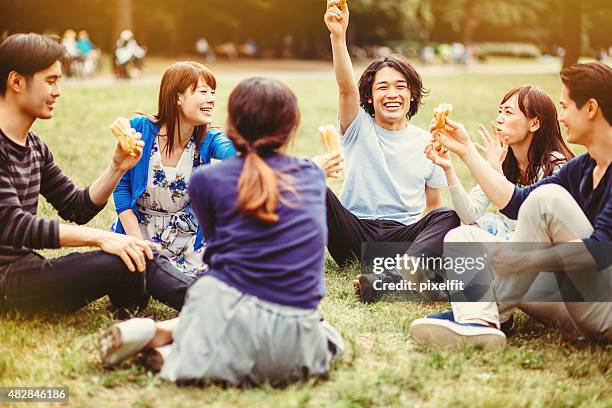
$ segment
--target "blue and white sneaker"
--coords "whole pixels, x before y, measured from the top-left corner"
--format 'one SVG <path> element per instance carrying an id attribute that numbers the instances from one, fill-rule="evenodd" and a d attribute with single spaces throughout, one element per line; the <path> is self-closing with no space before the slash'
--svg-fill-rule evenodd
<path id="1" fill-rule="evenodd" d="M 443 313 L 435 314 L 428 317 L 414 320 L 410 327 L 410 333 L 417 343 L 426 346 L 430 346 L 442 348 L 459 349 L 464 344 L 480 348 L 486 351 L 489 351 L 505 347 L 506 341 L 506 336 L 501 330 L 486 325 L 475 323 L 459 323 L 454 320 L 454 316 L 452 311 Z"/>

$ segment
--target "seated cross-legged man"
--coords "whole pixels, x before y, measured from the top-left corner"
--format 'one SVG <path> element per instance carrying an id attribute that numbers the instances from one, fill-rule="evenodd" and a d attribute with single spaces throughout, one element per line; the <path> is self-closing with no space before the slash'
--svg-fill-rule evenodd
<path id="1" fill-rule="evenodd" d="M 61 224 L 57 219 L 44 219 L 37 216 L 38 195 L 43 195 L 63 219 L 84 225 L 103 208 L 121 178 L 141 157 L 143 144 L 136 132 L 134 156 L 124 153 L 118 144 L 108 168 L 86 189 L 78 189 L 57 165 L 48 147 L 31 129 L 36 119 L 51 119 L 60 91 L 61 59 L 65 52 L 64 47 L 47 37 L 37 34 L 14 34 L 0 43 L 0 310 L 36 311 L 73 311 L 108 294 L 115 311 L 142 309 L 147 305 L 149 297 L 146 290 L 143 272 L 147 269 L 158 270 L 154 255 L 146 241 L 80 225 Z M 46 259 L 36 253 L 34 249 L 69 247 L 96 246 L 102 250 L 85 253 L 75 253 L 55 259 Z"/>
<path id="2" fill-rule="evenodd" d="M 420 76 L 406 60 L 399 56 L 377 59 L 364 71 L 358 85 L 355 80 L 352 64 L 346 45 L 346 32 L 349 20 L 348 3 L 329 0 L 324 20 L 330 32 L 335 75 L 339 88 L 339 121 L 345 168 L 344 184 L 339 198 L 328 188 L 327 193 L 327 218 L 329 233 L 328 249 L 333 259 L 342 266 L 361 254 L 362 243 L 404 242 L 413 244 L 406 248 L 406 256 L 440 257 L 442 250 L 443 236 L 461 223 L 453 210 L 441 208 L 441 188 L 447 186 L 443 170 L 429 161 L 423 151 L 430 138 L 430 133 L 411 124 L 410 120 L 417 112 L 425 93 Z M 375 280 L 398 282 L 403 277 L 392 270 L 379 274 L 361 274 L 355 282 L 357 294 L 364 303 L 378 300 L 383 292 L 380 283 L 375 287 Z M 434 278 L 434 273 L 422 270 L 425 279 Z M 406 276 L 416 271 L 401 270 L 402 275 Z"/>
<path id="3" fill-rule="evenodd" d="M 612 158 L 612 68 L 600 63 L 575 64 L 561 72 L 562 83 L 560 122 L 566 127 L 569 142 L 585 146 L 587 152 L 571 160 L 556 173 L 524 188 L 516 187 L 497 172 L 491 171 L 486 161 L 477 154 L 467 132 L 461 124 L 450 120 L 446 131 L 435 132 L 434 138 L 460 157 L 466 164 L 488 197 L 510 218 L 518 217 L 517 226 L 509 241 L 516 243 L 544 243 L 546 248 L 525 251 L 505 248 L 493 253 L 491 287 L 495 296 L 478 302 L 452 302 L 452 311 L 416 320 L 411 327 L 411 333 L 418 343 L 450 347 L 466 343 L 491 349 L 503 346 L 507 340 L 499 325 L 509 319 L 513 310 L 518 307 L 536 319 L 583 337 L 607 341 L 612 340 L 612 304 L 609 300 L 612 292 L 612 204 L 611 200 L 612 180 L 610 165 Z M 522 302 L 541 272 L 556 272 L 559 292 L 563 296 L 564 282 L 569 282 L 575 294 L 558 302 Z M 495 240 L 489 233 L 471 226 L 464 226 L 450 232 L 444 240 L 449 243 L 487 243 Z"/>

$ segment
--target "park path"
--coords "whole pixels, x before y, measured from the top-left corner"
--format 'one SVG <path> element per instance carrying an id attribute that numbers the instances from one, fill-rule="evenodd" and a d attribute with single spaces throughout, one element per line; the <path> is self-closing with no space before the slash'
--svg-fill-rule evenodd
<path id="1" fill-rule="evenodd" d="M 326 61 L 272 60 L 235 61 L 233 62 L 224 61 L 208 64 L 219 80 L 233 80 L 237 81 L 251 76 L 270 76 L 280 79 L 310 79 L 333 80 L 333 67 L 331 63 Z M 469 74 L 494 75 L 507 74 L 554 74 L 559 72 L 559 64 L 555 61 L 545 61 L 538 63 L 505 64 L 501 65 L 482 64 L 467 66 L 433 65 L 426 66 L 422 65 L 416 66 L 422 77 L 451 76 L 459 76 Z M 164 67 L 169 64 L 154 59 L 150 67 L 146 67 L 144 76 L 136 80 L 119 80 L 108 74 L 86 79 L 70 78 L 63 80 L 63 85 L 74 86 L 103 87 L 118 84 L 132 83 L 138 85 L 153 85 L 158 84 Z M 355 63 L 356 76 L 360 74 L 365 67 L 366 63 Z"/>

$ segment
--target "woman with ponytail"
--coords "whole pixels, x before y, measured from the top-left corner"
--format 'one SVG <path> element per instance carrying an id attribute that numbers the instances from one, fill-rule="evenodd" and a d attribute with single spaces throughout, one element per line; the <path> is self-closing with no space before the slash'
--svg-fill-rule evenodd
<path id="1" fill-rule="evenodd" d="M 157 323 L 149 319 L 133 319 L 114 326 L 105 338 L 127 339 L 101 344 L 103 363 L 111 365 L 143 349 L 147 349 L 145 360 L 167 380 L 183 382 L 217 381 L 241 386 L 266 384 L 279 385 L 328 373 L 331 362 L 344 350 L 340 335 L 318 315 L 317 307 L 324 295 L 323 266 L 327 236 L 325 204 L 325 175 L 312 161 L 286 155 L 283 151 L 295 134 L 300 119 L 296 97 L 288 87 L 273 79 L 253 78 L 241 82 L 229 97 L 227 134 L 240 154 L 216 165 L 199 169 L 191 179 L 189 191 L 194 210 L 204 228 L 207 244 L 204 259 L 211 269 L 189 289 L 184 307 L 178 319 Z"/>

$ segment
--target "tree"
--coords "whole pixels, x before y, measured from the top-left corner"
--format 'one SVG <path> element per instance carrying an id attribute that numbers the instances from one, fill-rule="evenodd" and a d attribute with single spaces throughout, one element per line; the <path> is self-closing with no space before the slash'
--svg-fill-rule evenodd
<path id="1" fill-rule="evenodd" d="M 563 29 L 562 42 L 565 52 L 563 60 L 563 69 L 577 62 L 581 54 L 582 30 L 582 9 L 580 0 L 564 0 L 562 11 L 562 27 Z"/>
<path id="2" fill-rule="evenodd" d="M 551 4 L 550 0 L 516 0 L 512 2 L 508 2 L 497 0 L 444 0 L 434 2 L 434 13 L 437 18 L 451 27 L 462 43 L 467 44 L 475 40 L 475 35 L 482 26 L 494 26 L 497 30 L 507 29 L 506 35 L 512 36 L 512 31 L 520 26 L 527 27 L 529 31 L 538 29 L 538 22 L 542 15 L 547 11 Z"/>

